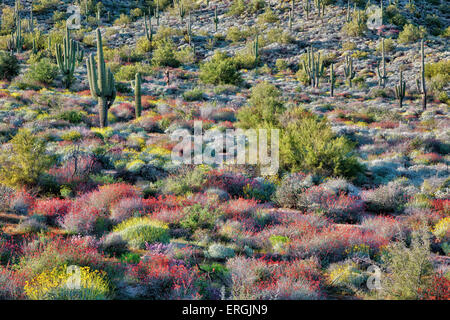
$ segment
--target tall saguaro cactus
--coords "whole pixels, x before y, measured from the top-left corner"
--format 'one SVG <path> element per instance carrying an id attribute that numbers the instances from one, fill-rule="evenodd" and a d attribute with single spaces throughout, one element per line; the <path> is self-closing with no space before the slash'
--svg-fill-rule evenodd
<path id="1" fill-rule="evenodd" d="M 70 33 L 68 28 L 66 26 L 66 34 L 62 44 L 56 44 L 56 58 L 58 66 L 60 70 L 63 75 L 64 81 L 65 88 L 69 88 L 72 83 L 75 66 L 76 62 L 77 48 L 76 44 L 74 40 L 70 38 Z"/>
<path id="2" fill-rule="evenodd" d="M 218 16 L 217 5 L 214 10 L 214 17 L 213 21 L 215 25 L 215 32 L 217 32 L 218 28 L 219 19 Z"/>
<path id="3" fill-rule="evenodd" d="M 148 21 L 146 16 L 144 13 L 144 29 L 147 40 L 151 43 L 153 39 L 153 29 L 151 20 L 151 16 L 149 16 Z"/>
<path id="4" fill-rule="evenodd" d="M 334 88 L 336 80 L 336 79 L 334 71 L 334 65 L 335 64 L 331 63 L 330 68 L 330 96 L 333 97 L 334 95 Z"/>
<path id="5" fill-rule="evenodd" d="M 315 54 L 312 46 L 307 49 L 306 59 L 303 62 L 303 67 L 309 79 L 310 85 L 316 88 L 319 87 L 320 78 L 322 77 L 324 69 L 324 65 L 322 59 L 321 61 L 320 53 Z"/>
<path id="6" fill-rule="evenodd" d="M 255 62 L 258 63 L 259 59 L 259 38 L 257 34 L 255 37 L 255 39 L 252 44 L 252 53 L 255 59 Z"/>
<path id="7" fill-rule="evenodd" d="M 403 73 L 401 70 L 400 73 L 399 83 L 396 87 L 395 85 L 395 95 L 399 102 L 399 108 L 401 109 L 403 105 L 403 100 L 405 96 L 406 88 L 406 83 L 407 82 L 403 81 Z"/>
<path id="8" fill-rule="evenodd" d="M 116 97 L 116 90 L 114 77 L 110 69 L 106 67 L 103 51 L 102 39 L 100 29 L 97 29 L 97 57 L 98 65 L 96 65 L 94 54 L 91 54 L 87 61 L 88 78 L 89 80 L 90 90 L 93 97 L 98 100 L 99 115 L 100 121 L 100 125 L 102 128 L 108 126 L 107 114 L 108 110 L 113 103 Z"/>
<path id="9" fill-rule="evenodd" d="M 378 85 L 383 87 L 384 88 L 386 84 L 387 78 L 386 68 L 385 57 L 385 47 L 384 38 L 382 38 L 382 60 L 381 62 L 382 68 L 380 68 L 380 62 L 377 63 L 377 69 Z"/>
<path id="10" fill-rule="evenodd" d="M 416 81 L 417 89 L 422 96 L 422 109 L 426 111 L 427 103 L 427 92 L 425 78 L 425 62 L 424 45 L 424 41 L 422 38 L 421 43 L 421 69 L 420 80 L 417 76 Z"/>
<path id="11" fill-rule="evenodd" d="M 344 67 L 344 74 L 348 82 L 350 89 L 352 86 L 352 81 L 356 74 L 356 73 L 353 68 L 353 61 L 351 57 L 350 56 L 346 56 L 346 63 Z"/>
<path id="12" fill-rule="evenodd" d="M 135 98 L 135 114 L 136 118 L 140 118 L 142 111 L 142 107 L 141 82 L 142 82 L 140 73 L 136 73 L 135 78 L 135 80 L 131 83 L 134 90 Z"/>

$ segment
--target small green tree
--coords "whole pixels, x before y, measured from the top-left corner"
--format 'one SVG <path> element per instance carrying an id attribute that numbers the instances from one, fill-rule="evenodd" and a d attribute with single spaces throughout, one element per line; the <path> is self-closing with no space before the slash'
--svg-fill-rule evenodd
<path id="1" fill-rule="evenodd" d="M 238 85 L 242 80 L 240 74 L 238 70 L 238 66 L 235 60 L 227 55 L 226 53 L 217 51 L 214 55 L 211 60 L 205 63 L 200 66 L 200 78 L 202 82 L 212 84 L 229 84 Z"/>
<path id="2" fill-rule="evenodd" d="M 18 59 L 13 55 L 6 52 L 0 51 L 0 79 L 4 80 L 5 79 L 9 81 L 11 80 L 19 74 L 20 69 L 20 65 Z"/>
<path id="3" fill-rule="evenodd" d="M 12 146 L 11 150 L 3 150 L 0 154 L 0 182 L 11 187 L 18 187 L 27 186 L 35 184 L 40 175 L 52 165 L 51 157 L 45 154 L 46 148 L 45 142 L 39 139 L 26 129 L 21 129 L 11 141 Z"/>
<path id="4" fill-rule="evenodd" d="M 325 119 L 320 119 L 312 115 L 306 114 L 298 119 L 294 119 L 287 124 L 283 131 L 280 144 L 280 163 L 283 169 L 294 172 L 302 171 L 325 176 L 335 176 L 354 177 L 363 169 L 361 165 L 358 161 L 354 153 L 354 144 L 344 137 L 336 137 Z"/>
<path id="5" fill-rule="evenodd" d="M 281 100 L 281 93 L 276 87 L 267 82 L 262 82 L 253 87 L 251 92 L 251 96 L 247 103 L 249 105 L 239 110 L 237 117 L 239 121 L 239 127 L 246 129 L 254 128 L 253 129 L 273 127 L 280 127 L 279 117 L 285 109 Z"/>

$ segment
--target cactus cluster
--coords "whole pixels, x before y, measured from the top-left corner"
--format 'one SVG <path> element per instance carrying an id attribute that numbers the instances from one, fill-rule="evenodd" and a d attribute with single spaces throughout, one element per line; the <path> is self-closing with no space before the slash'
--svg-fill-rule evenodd
<path id="1" fill-rule="evenodd" d="M 21 19 L 17 17 L 16 24 L 16 28 L 15 32 L 12 33 L 10 39 L 8 39 L 7 44 L 8 49 L 12 52 L 12 51 L 16 51 L 16 53 L 20 53 L 22 50 L 24 39 L 22 35 L 22 30 Z"/>
<path id="2" fill-rule="evenodd" d="M 70 87 L 73 81 L 73 76 L 77 59 L 77 45 L 74 40 L 70 38 L 70 33 L 68 28 L 66 26 L 66 34 L 63 40 L 63 44 L 56 44 L 56 58 L 58 66 L 60 70 L 63 75 L 63 81 L 66 88 Z"/>
<path id="3" fill-rule="evenodd" d="M 90 90 L 93 98 L 97 99 L 98 103 L 100 123 L 100 127 L 107 127 L 108 123 L 107 114 L 108 110 L 113 103 L 116 97 L 116 90 L 114 77 L 110 69 L 106 67 L 103 52 L 103 47 L 100 29 L 97 29 L 97 57 L 98 65 L 96 65 L 94 54 L 91 54 L 87 61 L 87 67 Z"/>
<path id="4" fill-rule="evenodd" d="M 311 86 L 315 87 L 315 88 L 319 87 L 319 83 L 324 71 L 324 65 L 322 59 L 321 61 L 320 52 L 315 54 L 312 46 L 307 49 L 306 57 L 303 61 L 303 68 L 307 75 Z"/>

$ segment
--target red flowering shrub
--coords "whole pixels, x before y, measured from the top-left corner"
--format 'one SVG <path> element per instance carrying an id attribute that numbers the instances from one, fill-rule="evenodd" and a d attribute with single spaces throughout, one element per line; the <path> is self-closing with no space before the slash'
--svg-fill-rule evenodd
<path id="1" fill-rule="evenodd" d="M 200 297 L 196 283 L 199 276 L 198 268 L 192 268 L 185 265 L 180 261 L 172 260 L 163 254 L 150 254 L 136 265 L 130 265 L 126 273 L 126 278 L 129 286 L 136 286 L 140 289 L 134 290 L 138 294 L 133 298 L 158 299 L 199 299 Z"/>
<path id="2" fill-rule="evenodd" d="M 114 204 L 111 208 L 111 220 L 115 223 L 119 223 L 125 220 L 134 216 L 142 215 L 144 211 L 144 204 L 142 198 L 123 198 Z"/>
<path id="3" fill-rule="evenodd" d="M 54 198 L 52 199 L 38 199 L 35 203 L 33 207 L 32 213 L 34 214 L 47 216 L 50 221 L 54 222 L 64 216 L 68 213 L 72 206 L 72 200 L 66 199 L 60 199 Z"/>
<path id="4" fill-rule="evenodd" d="M 425 300 L 450 300 L 450 280 L 446 277 L 440 272 L 433 275 L 430 283 L 429 287 L 419 291 L 420 299 Z"/>
<path id="5" fill-rule="evenodd" d="M 25 284 L 25 280 L 19 275 L 15 272 L 0 266 L 0 300 L 15 300 L 24 298 L 23 288 Z"/>
<path id="6" fill-rule="evenodd" d="M 230 270 L 232 283 L 231 290 L 231 298 L 236 299 L 291 299 L 314 300 L 322 298 L 321 285 L 322 280 L 318 263 L 313 260 L 304 261 L 300 260 L 295 260 L 291 262 L 282 262 L 266 261 L 260 259 L 237 257 L 227 260 L 227 268 Z"/>
<path id="7" fill-rule="evenodd" d="M 97 270 L 106 269 L 105 258 L 97 249 L 97 243 L 93 238 L 87 237 L 75 236 L 68 238 L 64 238 L 60 236 L 49 236 L 51 237 L 41 238 L 24 244 L 22 248 L 22 254 L 18 266 L 21 273 L 26 277 L 32 277 L 40 273 L 45 270 L 51 270 L 51 269 L 65 264 L 69 265 L 88 266 Z"/>
<path id="8" fill-rule="evenodd" d="M 17 191 L 16 191 L 12 197 L 9 202 L 9 206 L 11 210 L 19 214 L 23 214 L 23 215 L 27 214 L 32 207 L 33 207 L 35 200 L 35 198 L 29 193 L 25 190 L 24 189 Z"/>
<path id="9" fill-rule="evenodd" d="M 110 209 L 114 204 L 122 199 L 127 198 L 135 198 L 140 196 L 139 192 L 137 191 L 135 187 L 129 184 L 123 183 L 114 183 L 116 184 L 111 184 L 100 186 L 98 191 L 94 191 L 88 195 L 87 204 L 91 207 L 96 209 L 102 213 L 108 214 Z"/>

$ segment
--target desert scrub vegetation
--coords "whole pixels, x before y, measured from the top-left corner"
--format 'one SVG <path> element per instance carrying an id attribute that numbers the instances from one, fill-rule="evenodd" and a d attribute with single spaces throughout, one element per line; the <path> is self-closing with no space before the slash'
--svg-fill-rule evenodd
<path id="1" fill-rule="evenodd" d="M 216 51 L 210 61 L 206 62 L 200 66 L 200 80 L 205 83 L 218 85 L 219 84 L 229 84 L 238 85 L 241 81 L 241 77 L 238 69 L 237 64 L 233 58 L 228 56 L 227 54 L 219 51 Z"/>
<path id="2" fill-rule="evenodd" d="M 199 3 L 192 0 L 130 2 L 83 0 L 80 4 L 82 16 L 80 29 L 66 33 L 67 1 L 37 0 L 31 1 L 4 1 L 1 7 L 0 64 L 0 299 L 449 299 L 450 282 L 446 256 L 450 253 L 449 233 L 448 122 L 448 11 L 438 0 L 405 4 L 384 2 L 384 22 L 379 29 L 368 28 L 365 21 L 373 18 L 364 0 L 341 3 L 329 0 L 275 4 L 262 0 Z M 179 129 L 185 130 L 182 139 L 199 138 L 198 122 L 204 134 L 211 129 L 232 141 L 234 129 L 269 129 L 268 143 L 274 139 L 270 130 L 279 129 L 279 168 L 267 176 L 259 163 L 236 164 L 226 158 L 223 163 L 201 164 L 197 155 L 190 164 L 179 164 L 171 159 L 178 142 L 171 135 Z M 79 266 L 86 281 L 78 291 L 65 286 L 71 266 Z M 203 138 L 197 149 L 227 156 L 236 151 Z M 380 267 L 382 290 L 369 290 L 371 265 Z M 399 82 L 406 94 L 394 94 Z"/>
<path id="3" fill-rule="evenodd" d="M 0 155 L 0 181 L 4 184 L 14 187 L 31 185 L 36 183 L 38 179 L 52 164 L 52 157 L 46 154 L 46 143 L 37 137 L 29 130 L 23 129 L 16 134 L 10 142 L 10 149 L 3 149 Z"/>

